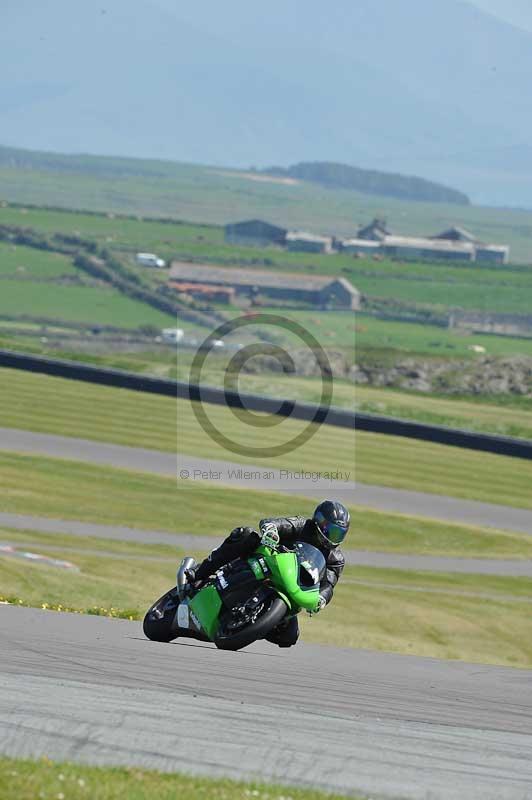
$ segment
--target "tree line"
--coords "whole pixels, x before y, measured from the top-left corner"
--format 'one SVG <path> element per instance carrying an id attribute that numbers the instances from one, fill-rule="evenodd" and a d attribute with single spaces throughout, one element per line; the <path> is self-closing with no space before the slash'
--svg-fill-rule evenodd
<path id="1" fill-rule="evenodd" d="M 262 171 L 266 174 L 313 182 L 329 188 L 337 188 L 357 191 L 362 193 L 382 196 L 405 200 L 470 205 L 470 200 L 467 195 L 455 189 L 419 177 L 369 170 L 334 162 L 301 162 L 289 167 L 272 167 Z"/>

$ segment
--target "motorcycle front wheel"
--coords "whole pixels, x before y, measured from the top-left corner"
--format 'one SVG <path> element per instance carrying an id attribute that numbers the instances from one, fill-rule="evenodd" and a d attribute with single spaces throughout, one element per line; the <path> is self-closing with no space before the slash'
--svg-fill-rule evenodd
<path id="1" fill-rule="evenodd" d="M 220 649 L 235 651 L 243 648 L 258 640 L 263 639 L 278 625 L 282 622 L 288 610 L 286 603 L 278 595 L 272 595 L 266 603 L 264 609 L 254 621 L 241 629 L 234 631 L 228 630 L 227 626 L 222 621 L 214 641 L 215 645 Z"/>

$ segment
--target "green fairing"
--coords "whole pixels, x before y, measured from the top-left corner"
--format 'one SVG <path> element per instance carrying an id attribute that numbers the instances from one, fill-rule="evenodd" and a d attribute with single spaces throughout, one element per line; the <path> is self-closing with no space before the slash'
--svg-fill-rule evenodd
<path id="1" fill-rule="evenodd" d="M 208 585 L 197 593 L 189 602 L 189 606 L 191 610 L 197 618 L 207 636 L 211 639 L 215 636 L 218 627 L 219 615 L 222 606 L 222 602 L 215 586 Z"/>
<path id="2" fill-rule="evenodd" d="M 302 609 L 316 610 L 319 603 L 319 587 L 305 590 L 300 587 L 298 581 L 298 562 L 294 552 L 280 553 L 273 552 L 266 547 L 260 546 L 256 553 L 262 555 L 271 573 L 270 577 L 274 587 L 282 598 L 288 602 L 291 611 L 296 613 Z"/>
<path id="3" fill-rule="evenodd" d="M 306 589 L 301 588 L 298 581 L 299 569 L 297 557 L 293 552 L 279 553 L 260 545 L 248 562 L 257 580 L 267 581 L 286 604 L 291 613 L 295 614 L 303 609 L 317 610 L 319 602 L 319 586 Z M 222 608 L 222 601 L 215 585 L 209 584 L 197 593 L 189 602 L 189 609 L 209 639 L 214 639 L 218 629 L 220 612 Z M 261 561 L 266 565 L 266 571 L 262 568 Z"/>
<path id="4" fill-rule="evenodd" d="M 255 577 L 259 580 L 264 580 L 265 575 L 259 563 L 256 558 L 250 558 L 248 561 L 249 564 L 254 573 Z"/>

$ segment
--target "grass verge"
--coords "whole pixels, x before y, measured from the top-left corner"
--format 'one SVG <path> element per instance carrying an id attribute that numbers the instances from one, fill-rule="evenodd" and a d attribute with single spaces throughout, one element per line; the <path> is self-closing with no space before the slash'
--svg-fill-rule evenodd
<path id="1" fill-rule="evenodd" d="M 66 606 L 61 603 L 53 603 L 43 602 L 39 607 L 44 610 L 81 614 L 96 616 L 102 616 L 119 619 L 126 619 L 130 621 L 140 620 L 141 616 L 139 610 L 127 609 L 120 609 L 113 606 L 106 608 L 99 606 L 93 606 L 86 608 L 78 608 L 70 606 Z M 32 608 L 36 607 L 34 602 L 22 599 L 12 595 L 8 596 L 0 595 L 0 604 L 11 605 L 22 607 Z"/>
<path id="2" fill-rule="evenodd" d="M 257 525 L 259 519 L 270 514 L 309 514 L 313 501 L 305 498 L 251 490 L 240 490 L 204 483 L 181 482 L 177 485 L 176 480 L 149 474 L 86 464 L 79 462 L 10 453 L 0 451 L 0 474 L 2 486 L 0 511 L 64 519 L 76 518 L 81 521 L 182 533 L 224 535 L 237 524 Z"/>
<path id="3" fill-rule="evenodd" d="M 125 618 L 140 619 L 149 605 L 175 583 L 176 568 L 185 552 L 175 547 L 94 539 L 74 536 L 3 530 L 0 534 L 0 541 L 7 541 L 17 548 L 64 559 L 74 563 L 80 572 L 67 571 L 6 556 L 0 557 L 0 599 L 11 604 Z M 200 546 L 195 554 L 199 559 L 208 553 Z"/>
<path id="4" fill-rule="evenodd" d="M 301 620 L 304 641 L 330 644 L 342 647 L 353 647 L 446 659 L 528 668 L 532 668 L 532 607 L 530 603 L 532 584 L 531 579 L 441 574 L 365 568 L 348 568 L 338 587 L 333 604 L 324 613 L 323 618 Z"/>
<path id="5" fill-rule="evenodd" d="M 2 485 L 0 511 L 111 525 L 125 525 L 133 528 L 202 535 L 224 536 L 237 525 L 246 524 L 254 527 L 262 517 L 300 514 L 308 517 L 313 508 L 313 500 L 297 496 L 238 489 L 193 482 L 176 484 L 173 479 L 99 466 L 34 456 L 0 452 L 0 478 Z M 532 559 L 532 536 L 472 526 L 454 524 L 397 514 L 380 512 L 352 506 L 353 530 L 347 543 L 348 548 L 382 552 L 479 558 Z M 70 542 L 70 546 L 100 548 L 103 540 L 52 534 L 0 530 L 0 537 L 11 542 L 35 541 L 50 545 Z M 141 555 L 145 545 L 108 540 L 105 549 L 114 553 L 129 552 L 134 546 Z M 171 549 L 160 545 L 156 554 L 165 556 Z"/>
<path id="6" fill-rule="evenodd" d="M 299 617 L 304 641 L 343 647 L 361 648 L 473 662 L 498 664 L 528 668 L 532 667 L 532 579 L 476 575 L 448 574 L 354 567 L 347 567 L 336 590 L 333 603 L 316 618 Z M 109 558 L 105 555 L 76 554 L 74 560 L 81 572 L 75 573 L 0 557 L 0 582 L 2 594 L 29 606 L 56 608 L 61 605 L 63 609 L 140 619 L 152 602 L 175 583 L 175 568 L 180 555 L 177 550 L 174 558 L 167 561 L 145 562 L 124 557 Z M 72 554 L 59 549 L 48 554 L 72 559 Z"/>
<path id="7" fill-rule="evenodd" d="M 388 416 L 392 416 L 434 424 L 502 435 L 532 439 L 532 404 L 530 399 L 504 396 L 497 402 L 495 398 L 492 403 L 483 402 L 473 398 L 451 398 L 429 395 L 424 395 L 387 389 L 356 386 L 356 404 L 357 410 Z"/>
<path id="8" fill-rule="evenodd" d="M 512 533 L 486 528 L 442 522 L 398 514 L 379 512 L 359 507 L 353 507 L 353 531 L 347 542 L 347 548 L 380 552 L 469 558 L 518 559 L 532 558 L 532 537 L 526 534 Z"/>
<path id="9" fill-rule="evenodd" d="M 80 437 L 173 452 L 177 446 L 180 453 L 252 464 L 256 459 L 235 455 L 214 442 L 198 424 L 190 403 L 55 378 L 2 369 L 2 399 L 0 425 Z M 395 437 L 363 433 L 355 434 L 330 426 L 322 426 L 313 438 L 302 447 L 278 459 L 264 459 L 264 465 L 296 469 L 339 469 L 349 472 L 362 482 L 527 508 L 532 508 L 532 462 Z M 248 445 L 265 446 L 263 429 L 243 425 L 226 407 L 208 406 L 208 413 L 213 422 L 228 436 L 243 439 Z M 283 442 L 301 430 L 301 423 L 285 419 L 282 424 L 268 430 L 268 444 Z M 36 396 L 39 400 L 38 414 L 35 401 Z"/>
<path id="10" fill-rule="evenodd" d="M 307 789 L 297 789 L 268 784 L 238 782 L 227 779 L 212 779 L 179 774 L 168 774 L 134 768 L 112 768 L 92 767 L 69 763 L 54 762 L 45 757 L 35 761 L 2 757 L 0 761 L 0 795 L 3 800 L 34 800 L 38 798 L 56 798 L 60 800 L 117 800 L 173 800 L 177 797 L 185 797 L 189 800 L 262 800 L 334 800 L 340 796 Z"/>
<path id="11" fill-rule="evenodd" d="M 0 370 L 1 391 L 0 426 L 85 438 L 170 452 L 178 452 L 246 463 L 256 463 L 257 459 L 240 457 L 215 444 L 199 425 L 189 402 L 151 395 L 10 370 Z M 263 459 L 265 466 L 348 471 L 353 479 L 355 448 L 355 433 L 323 425 L 309 442 L 283 457 Z M 266 443 L 273 445 L 285 442 L 306 428 L 307 422 L 286 420 L 274 428 L 269 427 L 266 439 L 263 429 L 243 424 L 226 407 L 208 406 L 207 411 L 214 424 L 227 436 L 243 444 L 264 448 Z"/>
<path id="12" fill-rule="evenodd" d="M 446 396 L 394 389 L 354 385 L 351 381 L 336 379 L 334 383 L 333 405 L 360 411 L 483 432 L 532 439 L 532 401 L 528 398 L 514 395 L 480 396 Z M 193 354 L 188 351 L 180 353 L 176 364 L 175 352 L 170 348 L 166 351 L 125 352 L 95 355 L 71 350 L 54 350 L 39 341 L 19 338 L 10 339 L 2 335 L 2 345 L 7 349 L 26 350 L 48 356 L 85 362 L 112 369 L 120 369 L 169 379 L 188 380 Z M 292 376 L 279 373 L 248 374 L 240 373 L 239 386 L 242 391 L 278 397 L 286 397 L 312 403 L 319 403 L 321 396 L 321 379 L 314 377 Z M 27 390 L 24 377 L 17 379 L 13 371 L 6 371 L 10 391 L 17 403 L 22 400 L 23 408 L 13 408 L 10 413 L 18 426 L 23 426 Z M 208 362 L 201 375 L 206 385 L 223 386 L 228 357 L 218 353 Z M 29 376 L 29 382 L 38 380 L 37 376 Z M 42 332 L 38 326 L 34 326 L 37 334 Z M 68 340 L 62 346 L 68 347 Z M 5 329 L 9 323 L 3 323 Z"/>
<path id="13" fill-rule="evenodd" d="M 532 462 L 524 460 L 401 438 L 363 433 L 358 433 L 356 439 L 356 477 L 360 482 L 490 503 L 526 508 L 532 508 Z"/>

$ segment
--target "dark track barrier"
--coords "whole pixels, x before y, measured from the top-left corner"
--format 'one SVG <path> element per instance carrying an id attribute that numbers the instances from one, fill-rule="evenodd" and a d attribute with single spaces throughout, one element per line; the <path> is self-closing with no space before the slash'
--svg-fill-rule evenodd
<path id="1" fill-rule="evenodd" d="M 247 409 L 309 421 L 316 418 L 317 407 L 311 404 L 279 400 L 258 395 L 228 392 L 216 387 L 202 386 L 156 378 L 123 371 L 97 367 L 81 363 L 0 350 L 0 367 L 16 369 L 102 385 L 207 403 Z M 496 435 L 479 433 L 387 417 L 354 412 L 334 407 L 328 409 L 324 408 L 318 416 L 318 422 L 340 427 L 381 434 L 396 436 L 525 459 L 532 459 L 532 441 Z"/>

